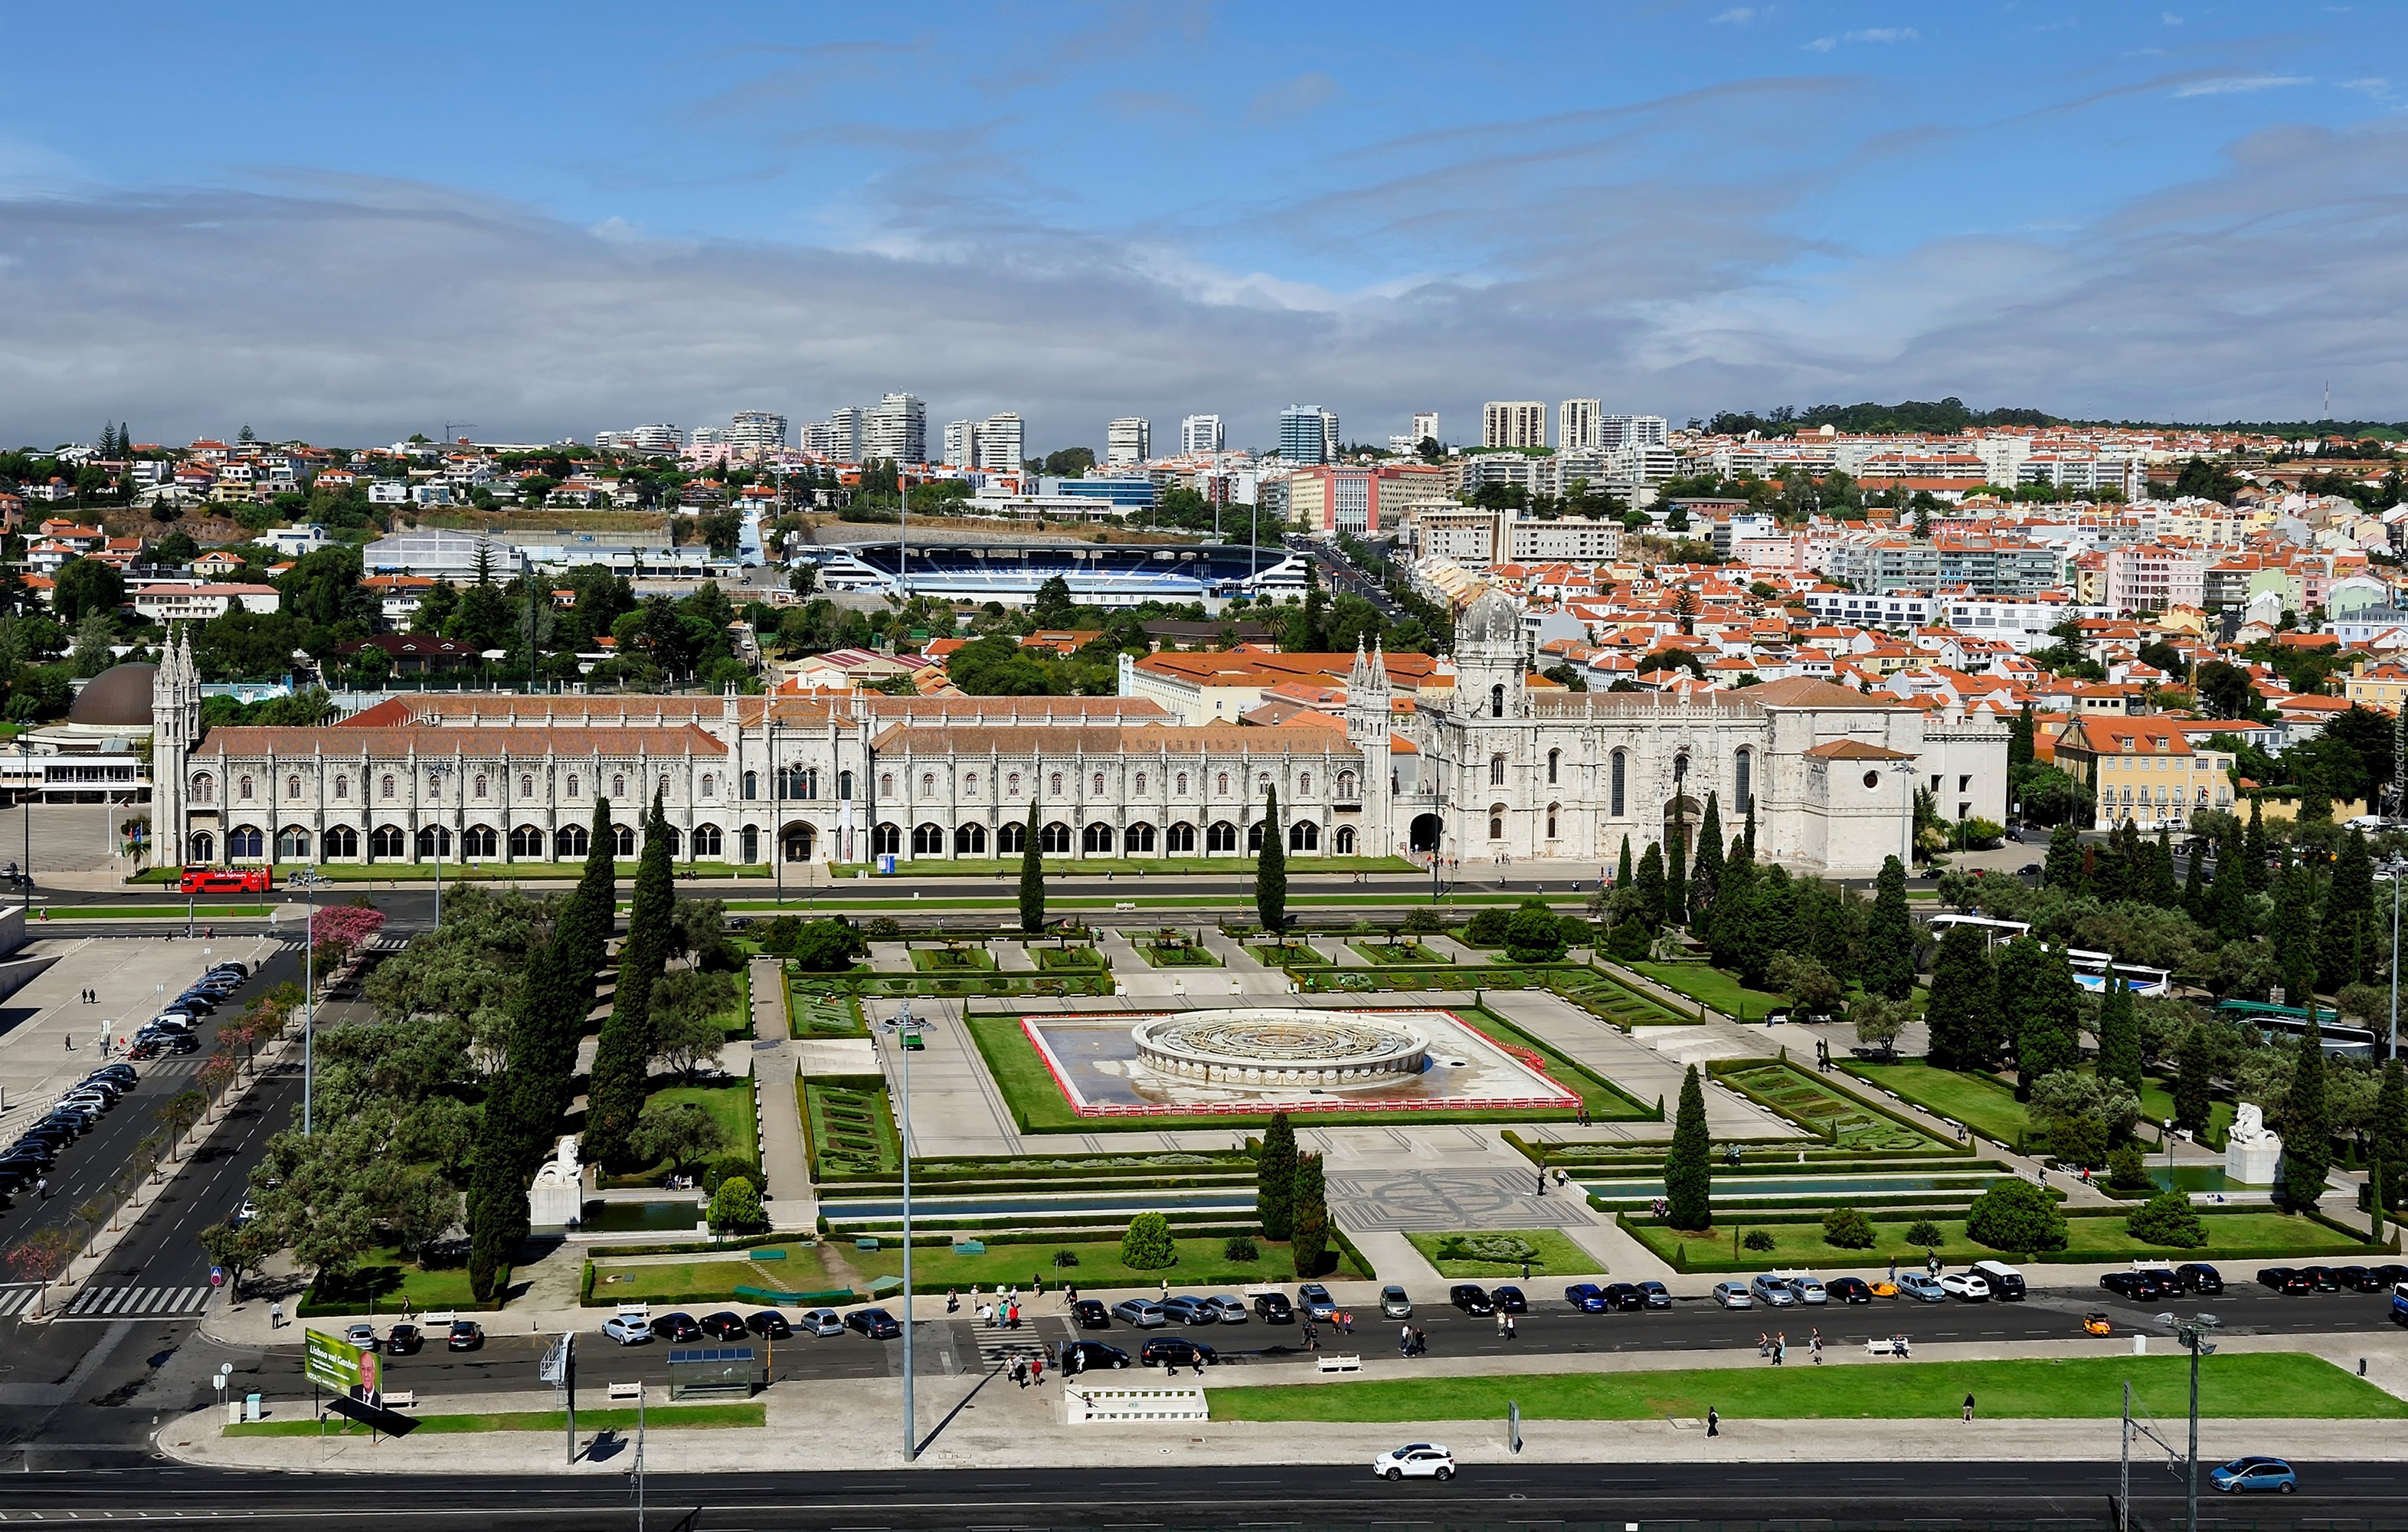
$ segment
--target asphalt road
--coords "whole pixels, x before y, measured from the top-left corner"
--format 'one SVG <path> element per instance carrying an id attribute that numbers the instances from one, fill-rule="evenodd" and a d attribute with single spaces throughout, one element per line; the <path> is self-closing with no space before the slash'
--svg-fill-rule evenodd
<path id="1" fill-rule="evenodd" d="M 1699 1522 L 1788 1527 L 2048 1526 L 2052 1532 L 2107 1528 L 2118 1468 L 2111 1464 L 1951 1461 L 1744 1465 L 1704 1472 L 1682 1466 L 1520 1464 L 1468 1467 L 1452 1482 L 1376 1481 L 1365 1467 L 1293 1466 L 1031 1470 L 766 1471 L 737 1476 L 647 1475 L 645 1526 L 722 1532 L 764 1528 L 901 1529 L 1371 1527 L 1414 1532 L 1429 1527 L 1636 1526 L 1654 1532 Z M 490 1526 L 587 1532 L 638 1526 L 632 1486 L 624 1475 L 571 1480 L 227 1473 L 147 1464 L 108 1473 L 44 1472 L 9 1476 L 0 1523 L 138 1516 L 265 1528 L 364 1525 Z M 2319 1528 L 2404 1525 L 2397 1465 L 2317 1464 L 2297 1495 L 2234 1502 L 2202 1488 L 2201 1526 L 2272 1528 L 2311 1521 Z M 2183 1483 L 2152 1460 L 2133 1468 L 2135 1527 L 2158 1532 L 2183 1525 Z M 624 1466 L 634 1454 L 617 1442 L 611 1457 Z"/>

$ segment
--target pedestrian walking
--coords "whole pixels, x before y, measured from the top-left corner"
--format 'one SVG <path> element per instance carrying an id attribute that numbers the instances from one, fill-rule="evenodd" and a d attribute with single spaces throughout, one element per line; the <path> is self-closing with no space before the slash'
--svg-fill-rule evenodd
<path id="1" fill-rule="evenodd" d="M 1398 1345 L 1400 1357 L 1410 1356 L 1413 1331 L 1411 1325 L 1400 1325 Z"/>
<path id="2" fill-rule="evenodd" d="M 1888 1275 L 1888 1281 L 1894 1287 L 1897 1280 L 1897 1261 L 1894 1255 L 1889 1261 Z"/>
<path id="3" fill-rule="evenodd" d="M 47 1176 L 37 1177 L 36 1185 L 38 1200 L 47 1200 L 49 1194 Z"/>
<path id="4" fill-rule="evenodd" d="M 1159 1292 L 1160 1300 L 1167 1301 L 1168 1296 L 1168 1287 L 1167 1278 L 1160 1281 Z"/>
<path id="5" fill-rule="evenodd" d="M 1041 1387 L 1043 1382 L 1044 1362 L 1041 1354 L 1031 1359 L 1031 1369 L 1033 1380 L 1037 1386 Z"/>
<path id="6" fill-rule="evenodd" d="M 946 1312 L 950 1314 L 958 1311 L 959 1304 L 959 1296 L 957 1289 L 949 1286 L 946 1296 Z"/>
<path id="7" fill-rule="evenodd" d="M 1708 1434 L 1710 1438 L 1719 1436 L 1719 1413 L 1714 1408 L 1710 1406 L 1707 1417 Z"/>
<path id="8" fill-rule="evenodd" d="M 1507 1332 L 1507 1314 L 1500 1309 L 1495 1314 L 1495 1331 L 1498 1339 L 1503 1339 Z"/>
<path id="9" fill-rule="evenodd" d="M 1962 1410 L 1964 1422 L 1970 1423 L 1974 1419 L 1975 1410 L 1975 1396 L 1970 1392 L 1964 1398 Z"/>
<path id="10" fill-rule="evenodd" d="M 280 1329 L 283 1322 L 280 1300 L 270 1303 L 271 1329 Z"/>
<path id="11" fill-rule="evenodd" d="M 1011 1367 L 1011 1375 L 1016 1385 L 1025 1390 L 1027 1385 L 1027 1365 L 1025 1359 L 1015 1359 Z"/>
<path id="12" fill-rule="evenodd" d="M 1783 1365 L 1785 1361 L 1786 1345 L 1785 1331 L 1776 1335 L 1774 1347 L 1773 1361 L 1775 1366 Z"/>
<path id="13" fill-rule="evenodd" d="M 1510 1314 L 1506 1316 L 1506 1338 L 1510 1340 L 1518 1339 L 1518 1328 L 1516 1317 Z"/>
<path id="14" fill-rule="evenodd" d="M 1759 1332 L 1757 1343 L 1759 1357 L 1769 1357 L 1770 1350 L 1770 1339 L 1768 1332 Z"/>
<path id="15" fill-rule="evenodd" d="M 1823 1341 L 1817 1327 L 1812 1334 L 1810 1339 L 1810 1354 L 1813 1365 L 1821 1366 L 1823 1358 Z"/>
<path id="16" fill-rule="evenodd" d="M 1417 1328 L 1414 1332 L 1416 1354 L 1426 1354 L 1427 1339 L 1426 1329 Z"/>

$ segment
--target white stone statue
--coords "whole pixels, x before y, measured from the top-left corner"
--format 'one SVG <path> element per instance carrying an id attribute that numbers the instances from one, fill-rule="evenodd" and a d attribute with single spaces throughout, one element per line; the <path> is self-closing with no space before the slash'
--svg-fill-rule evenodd
<path id="1" fill-rule="evenodd" d="M 2226 1176 L 2236 1182 L 2251 1185 L 2271 1185 L 2275 1179 L 2283 1148 L 2281 1137 L 2265 1128 L 2260 1106 L 2245 1102 L 2237 1104 L 2234 1122 L 2229 1135 L 2225 1154 Z"/>
<path id="2" fill-rule="evenodd" d="M 563 1228 L 577 1225 L 581 1220 L 583 1194 L 576 1137 L 564 1135 L 557 1141 L 554 1157 L 539 1168 L 528 1192 L 530 1225 L 537 1228 Z"/>
<path id="3" fill-rule="evenodd" d="M 2235 1120 L 2229 1134 L 2230 1140 L 2254 1143 L 2270 1136 L 2263 1124 L 2262 1110 L 2258 1104 L 2241 1103 L 2236 1108 Z"/>

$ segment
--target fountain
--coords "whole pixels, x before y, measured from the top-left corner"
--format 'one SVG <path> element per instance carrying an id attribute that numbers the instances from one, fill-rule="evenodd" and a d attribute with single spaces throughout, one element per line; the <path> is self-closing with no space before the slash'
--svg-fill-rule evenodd
<path id="1" fill-rule="evenodd" d="M 1286 1095 L 1300 1091 L 1351 1091 L 1393 1086 L 1426 1068 L 1431 1039 L 1420 1029 L 1398 1020 L 1309 1009 L 1241 1008 L 1147 1019 L 1130 1028 L 1140 1067 L 1165 1082 L 1205 1086 L 1248 1095 Z"/>

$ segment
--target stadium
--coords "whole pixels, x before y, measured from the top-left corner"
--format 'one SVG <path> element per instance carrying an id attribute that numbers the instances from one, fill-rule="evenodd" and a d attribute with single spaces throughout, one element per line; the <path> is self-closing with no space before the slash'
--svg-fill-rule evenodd
<path id="1" fill-rule="evenodd" d="M 1192 603 L 1243 594 L 1297 595 L 1304 590 L 1306 557 L 1283 549 L 1216 546 L 1159 547 L 1048 542 L 909 547 L 886 543 L 810 551 L 819 565 L 821 584 L 828 589 L 1013 606 L 1029 606 L 1046 580 L 1060 576 L 1079 604 L 1100 607 Z"/>

